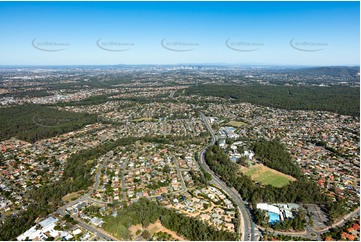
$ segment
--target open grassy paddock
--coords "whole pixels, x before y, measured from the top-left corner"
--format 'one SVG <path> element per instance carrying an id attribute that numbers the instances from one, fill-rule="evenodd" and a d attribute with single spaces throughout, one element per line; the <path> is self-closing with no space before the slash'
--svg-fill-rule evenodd
<path id="1" fill-rule="evenodd" d="M 251 177 L 251 179 L 265 185 L 271 185 L 277 187 L 281 187 L 287 185 L 291 181 L 295 181 L 296 179 L 291 176 L 285 174 L 278 171 L 265 166 L 262 164 L 258 164 L 253 166 L 247 167 L 241 167 L 241 172 L 246 175 Z"/>
<path id="2" fill-rule="evenodd" d="M 239 121 L 231 121 L 227 123 L 227 125 L 239 128 L 240 127 L 247 125 L 246 123 Z"/>

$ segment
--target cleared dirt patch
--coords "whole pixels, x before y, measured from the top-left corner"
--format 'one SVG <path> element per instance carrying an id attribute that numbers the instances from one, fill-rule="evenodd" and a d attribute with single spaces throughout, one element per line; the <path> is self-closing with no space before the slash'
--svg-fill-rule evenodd
<path id="1" fill-rule="evenodd" d="M 160 232 L 165 232 L 169 234 L 173 237 L 174 240 L 185 241 L 186 241 L 186 239 L 182 237 L 177 235 L 175 232 L 168 229 L 163 226 L 159 220 L 154 223 L 149 225 L 149 226 L 144 229 L 142 227 L 140 224 L 129 227 L 129 230 L 131 234 L 133 237 L 137 237 L 136 232 L 138 230 L 145 231 L 143 230 L 148 230 L 153 237 L 153 234 Z"/>
<path id="2" fill-rule="evenodd" d="M 293 177 L 280 172 L 263 165 L 264 164 L 258 164 L 253 166 L 247 167 L 241 167 L 241 172 L 246 175 L 250 177 L 252 180 L 257 181 L 265 185 L 271 185 L 276 187 L 280 187 L 284 186 L 288 184 L 292 181 L 296 181 L 297 180 Z"/>
<path id="3" fill-rule="evenodd" d="M 175 232 L 170 230 L 166 228 L 161 224 L 159 220 L 156 223 L 152 224 L 150 224 L 147 228 L 148 231 L 153 235 L 154 233 L 161 232 L 165 232 L 171 235 L 175 239 L 177 239 L 181 241 L 185 241 L 186 239 L 177 235 Z"/>
<path id="4" fill-rule="evenodd" d="M 69 202 L 76 199 L 82 195 L 82 191 L 80 191 L 71 193 L 68 194 L 63 197 L 62 196 L 62 201 L 67 202 Z"/>
<path id="5" fill-rule="evenodd" d="M 143 231 L 142 229 L 142 225 L 140 224 L 136 225 L 134 225 L 128 228 L 130 233 L 133 237 L 136 237 L 137 236 L 136 233 L 138 230 Z"/>

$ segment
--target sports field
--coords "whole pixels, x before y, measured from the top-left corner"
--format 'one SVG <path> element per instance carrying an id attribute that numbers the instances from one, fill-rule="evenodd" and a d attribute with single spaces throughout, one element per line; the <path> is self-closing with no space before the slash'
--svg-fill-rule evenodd
<path id="1" fill-rule="evenodd" d="M 226 124 L 230 126 L 237 127 L 238 128 L 243 126 L 247 124 L 246 123 L 239 121 L 231 121 Z"/>
<path id="2" fill-rule="evenodd" d="M 258 164 L 253 166 L 247 167 L 241 167 L 241 172 L 246 175 L 251 177 L 252 180 L 257 181 L 265 185 L 271 185 L 277 187 L 281 187 L 287 185 L 291 181 L 295 181 L 296 179 L 291 176 L 285 174 L 278 171 L 265 166 L 262 164 Z"/>

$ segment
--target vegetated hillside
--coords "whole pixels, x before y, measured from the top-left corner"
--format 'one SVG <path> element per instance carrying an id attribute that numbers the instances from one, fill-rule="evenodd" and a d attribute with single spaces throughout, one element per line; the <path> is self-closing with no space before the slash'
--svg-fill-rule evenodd
<path id="1" fill-rule="evenodd" d="M 302 68 L 294 71 L 295 73 L 302 74 L 323 76 L 329 76 L 336 77 L 359 80 L 361 78 L 357 75 L 360 71 L 360 67 L 358 66 L 351 67 L 341 66 L 332 66 L 330 67 L 322 67 Z"/>
<path id="2" fill-rule="evenodd" d="M 185 92 L 189 95 L 196 94 L 206 96 L 215 96 L 230 99 L 236 102 L 248 102 L 253 104 L 285 109 L 290 110 L 313 110 L 328 111 L 346 115 L 359 116 L 360 112 L 360 100 L 359 102 L 360 92 L 359 88 L 345 87 L 339 87 L 291 86 L 272 86 L 254 85 L 250 86 L 232 85 L 201 85 L 199 86 L 192 86 Z"/>
<path id="3" fill-rule="evenodd" d="M 56 109 L 41 105 L 19 105 L 17 106 L 4 108 L 0 108 L 0 115 L 1 119 L 0 126 L 0 140 L 4 140 L 13 137 L 30 142 L 35 142 L 38 140 L 51 137 L 68 132 L 79 129 L 88 124 L 97 122 L 97 117 L 94 115 L 83 113 L 76 113 L 64 111 L 60 111 Z"/>

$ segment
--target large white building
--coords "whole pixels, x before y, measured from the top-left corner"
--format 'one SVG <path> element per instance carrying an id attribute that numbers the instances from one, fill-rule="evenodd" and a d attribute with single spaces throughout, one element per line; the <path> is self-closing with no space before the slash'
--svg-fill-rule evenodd
<path id="1" fill-rule="evenodd" d="M 281 213 L 279 208 L 273 205 L 270 205 L 266 203 L 258 203 L 257 205 L 257 209 L 259 209 L 271 212 L 278 214 L 280 214 Z"/>
<path id="2" fill-rule="evenodd" d="M 55 237 L 58 233 L 58 232 L 54 230 L 54 228 L 58 219 L 54 218 L 50 216 L 46 219 L 38 223 L 41 227 L 40 229 L 36 229 L 36 225 L 32 227 L 24 233 L 17 237 L 18 242 L 19 241 L 26 240 L 35 240 L 33 239 L 40 240 L 45 240 L 49 237 L 44 234 L 48 232 L 50 235 Z"/>
<path id="3" fill-rule="evenodd" d="M 257 209 L 259 209 L 276 214 L 278 214 L 280 218 L 282 222 L 285 218 L 292 219 L 294 218 L 293 212 L 299 210 L 299 205 L 292 203 L 276 203 L 273 205 L 272 205 L 265 203 L 260 203 L 258 204 L 257 205 Z"/>
<path id="4" fill-rule="evenodd" d="M 250 151 L 246 150 L 245 152 L 244 150 L 243 156 L 246 157 L 250 160 L 252 160 L 254 156 L 255 155 L 253 151 Z"/>
<path id="5" fill-rule="evenodd" d="M 265 203 L 258 203 L 257 205 L 257 209 L 259 209 L 269 212 L 279 215 L 281 221 L 285 220 L 283 219 L 283 215 L 280 209 L 281 208 L 276 207 L 276 206 Z"/>

